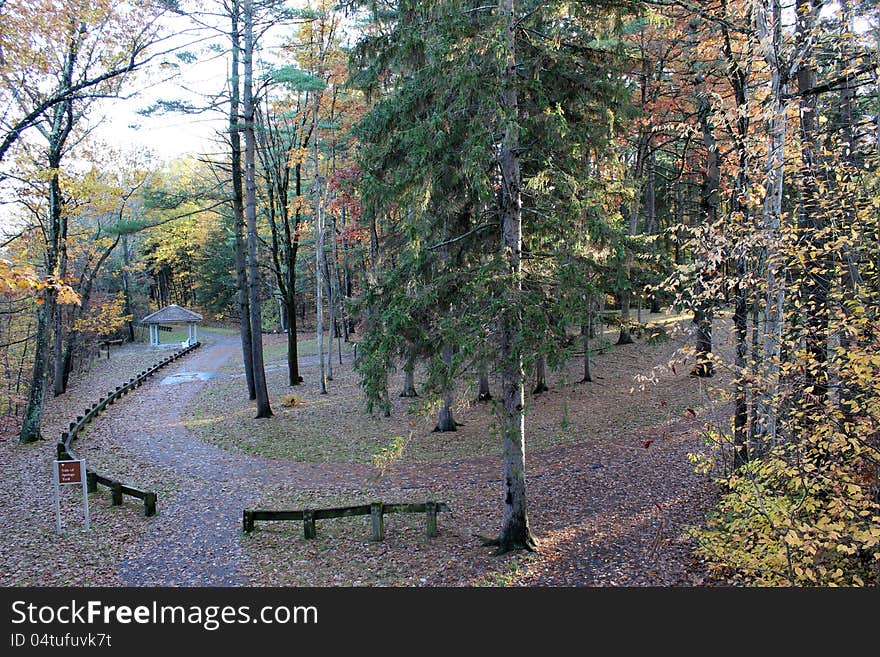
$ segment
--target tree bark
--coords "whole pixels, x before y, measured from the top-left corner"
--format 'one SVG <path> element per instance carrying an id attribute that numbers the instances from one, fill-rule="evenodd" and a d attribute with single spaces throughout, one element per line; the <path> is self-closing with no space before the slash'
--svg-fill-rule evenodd
<path id="1" fill-rule="evenodd" d="M 521 311 L 519 307 L 522 284 L 522 209 L 519 155 L 518 96 L 516 83 L 515 30 L 514 0 L 499 0 L 499 14 L 504 22 L 503 44 L 505 60 L 501 80 L 501 120 L 503 133 L 499 155 L 502 185 L 500 216 L 502 235 L 501 247 L 506 260 L 509 282 L 507 288 L 508 299 L 500 318 L 500 340 L 502 403 L 500 427 L 503 445 L 503 506 L 501 530 L 497 543 L 501 552 L 517 549 L 535 549 L 537 545 L 531 530 L 527 510 L 527 495 L 525 471 L 524 373 L 518 344 L 523 331 Z"/>
<path id="2" fill-rule="evenodd" d="M 66 249 L 66 218 L 63 208 L 63 198 L 60 183 L 60 169 L 66 142 L 71 133 L 74 123 L 73 99 L 69 98 L 54 107 L 50 131 L 44 133 L 48 141 L 49 193 L 48 203 L 49 211 L 45 260 L 46 274 L 59 278 L 62 255 Z M 37 327 L 34 360 L 29 394 L 19 438 L 20 443 L 30 443 L 41 439 L 41 421 L 46 389 L 51 335 L 59 308 L 57 301 L 57 289 L 48 286 L 42 293 L 42 302 L 37 309 Z M 73 71 L 78 55 L 78 25 L 70 25 L 69 42 L 63 66 L 60 93 L 66 93 L 72 87 Z M 56 351 L 60 350 L 61 344 L 55 344 Z"/>
<path id="3" fill-rule="evenodd" d="M 492 399 L 490 388 L 488 373 L 488 369 L 485 360 L 480 360 L 478 367 L 478 391 L 477 402 L 484 402 Z"/>
<path id="4" fill-rule="evenodd" d="M 244 0 L 245 46 L 243 59 L 244 77 L 245 158 L 245 210 L 247 226 L 248 248 L 248 299 L 250 311 L 251 346 L 257 409 L 256 418 L 267 418 L 273 415 L 270 405 L 263 360 L 261 308 L 258 259 L 258 241 L 256 219 L 255 142 L 255 106 L 253 96 L 253 59 L 254 47 L 253 24 L 253 0 Z"/>
<path id="5" fill-rule="evenodd" d="M 446 384 L 446 388 L 444 392 L 442 405 L 438 413 L 438 420 L 434 430 L 436 432 L 452 432 L 457 431 L 458 424 L 455 420 L 452 414 L 453 390 L 451 378 L 452 360 L 452 348 L 445 344 L 442 350 L 442 358 L 447 370 L 445 378 Z"/>
<path id="6" fill-rule="evenodd" d="M 711 359 L 712 343 L 713 299 L 708 298 L 713 292 L 707 282 L 711 281 L 715 273 L 713 266 L 702 264 L 697 273 L 695 308 L 693 321 L 696 329 L 696 364 L 690 374 L 699 377 L 712 377 L 714 373 L 714 366 Z M 701 193 L 701 208 L 706 225 L 712 227 L 717 225 L 720 181 L 720 168 L 718 148 L 713 125 L 710 119 L 711 107 L 705 92 L 701 91 L 699 95 L 699 106 L 698 113 L 702 131 L 703 142 L 707 152 L 707 158 Z M 705 237 L 707 249 L 712 249 L 710 228 Z"/>
<path id="7" fill-rule="evenodd" d="M 240 47 L 239 19 L 240 5 L 239 0 L 232 0 L 231 12 L 232 28 L 230 33 L 232 45 L 231 51 L 230 106 L 229 122 L 231 151 L 231 173 L 233 194 L 232 199 L 234 246 L 237 292 L 237 302 L 239 313 L 240 339 L 242 347 L 242 355 L 249 400 L 256 400 L 256 391 L 254 375 L 250 307 L 248 295 L 247 260 L 245 237 L 244 194 L 242 183 L 241 113 L 239 65 Z"/>
<path id="8" fill-rule="evenodd" d="M 744 58 L 734 50 L 728 27 L 722 24 L 722 47 L 726 61 L 729 81 L 733 91 L 737 113 L 734 136 L 737 155 L 737 173 L 731 206 L 739 219 L 738 230 L 746 234 L 752 230 L 750 211 L 750 190 L 751 150 L 749 142 L 750 118 L 748 109 L 751 94 L 749 85 L 752 54 L 751 45 Z M 734 314 L 735 354 L 733 463 L 734 469 L 743 465 L 749 460 L 749 405 L 748 357 L 749 353 L 748 333 L 749 285 L 747 280 L 749 248 L 739 241 L 734 253 L 736 283 L 734 299 Z"/>
<path id="9" fill-rule="evenodd" d="M 127 323 L 127 329 L 129 342 L 134 342 L 135 338 L 133 305 L 130 287 L 130 274 L 129 270 L 131 262 L 131 254 L 127 234 L 123 234 L 121 238 L 123 253 L 123 265 L 121 277 L 124 302 L 124 311 L 126 315 L 131 316 L 131 318 Z"/>
<path id="10" fill-rule="evenodd" d="M 414 360 L 408 349 L 404 367 L 404 385 L 399 397 L 410 398 L 418 397 L 414 382 Z"/>
<path id="11" fill-rule="evenodd" d="M 765 168 L 765 196 L 762 209 L 765 274 L 764 326 L 760 341 L 761 351 L 761 390 L 758 396 L 754 451 L 762 453 L 777 443 L 780 383 L 779 379 L 783 321 L 783 307 L 785 296 L 783 255 L 779 248 L 783 191 L 783 173 L 787 124 L 785 99 L 788 94 L 788 85 L 780 60 L 780 38 L 781 8 L 779 0 L 769 0 L 770 8 L 763 1 L 756 6 L 755 23 L 761 47 L 771 75 L 770 94 L 768 100 L 770 118 L 768 122 L 768 153 Z M 773 15 L 768 17 L 768 8 Z"/>
<path id="12" fill-rule="evenodd" d="M 546 359 L 542 356 L 537 359 L 535 368 L 536 378 L 536 384 L 532 394 L 537 395 L 550 390 L 546 384 Z"/>
<path id="13" fill-rule="evenodd" d="M 587 323 L 581 325 L 580 333 L 582 338 L 582 342 L 584 350 L 583 373 L 583 377 L 579 383 L 586 383 L 592 381 L 590 365 L 590 337 L 592 320 L 591 313 L 588 312 L 588 319 Z"/>
<path id="14" fill-rule="evenodd" d="M 801 160 L 800 175 L 801 199 L 798 214 L 798 227 L 804 249 L 817 254 L 806 263 L 803 294 L 804 333 L 807 361 L 804 365 L 804 400 L 808 402 L 807 422 L 817 420 L 828 391 L 827 363 L 828 359 L 828 292 L 830 283 L 829 266 L 824 233 L 826 222 L 819 206 L 819 185 L 821 164 L 819 144 L 818 95 L 803 92 L 813 89 L 818 84 L 818 73 L 811 43 L 815 29 L 819 7 L 811 0 L 797 0 L 796 6 L 798 42 L 802 44 L 802 63 L 797 74 L 797 86 L 800 93 L 799 100 Z"/>

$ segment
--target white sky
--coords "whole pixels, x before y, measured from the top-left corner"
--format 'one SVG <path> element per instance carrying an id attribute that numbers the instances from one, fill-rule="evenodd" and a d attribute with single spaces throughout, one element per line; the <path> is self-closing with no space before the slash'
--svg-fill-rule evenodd
<path id="1" fill-rule="evenodd" d="M 180 77 L 170 81 L 151 84 L 142 79 L 138 95 L 133 98 L 109 101 L 106 121 L 95 131 L 102 139 L 118 145 L 130 144 L 132 148 L 149 148 L 158 160 L 166 162 L 181 156 L 216 152 L 220 146 L 216 134 L 228 128 L 228 105 L 194 115 L 171 113 L 149 117 L 137 114 L 137 110 L 150 106 L 158 99 L 188 101 L 200 108 L 225 89 L 229 68 L 229 38 L 206 29 L 197 38 L 203 39 L 200 43 L 185 49 L 198 55 L 200 60 L 192 64 L 180 63 Z M 263 35 L 260 40 L 260 49 L 265 52 L 271 51 L 292 28 L 282 26 Z M 215 19 L 221 30 L 229 30 L 228 18 Z M 177 21 L 184 30 L 189 24 L 185 19 L 176 16 L 171 18 L 172 24 Z M 221 53 L 205 50 L 210 42 L 223 48 Z M 303 6 L 302 0 L 289 0 L 288 5 Z M 187 35 L 186 40 L 193 41 L 193 35 Z M 209 10 L 213 2 L 204 3 Z"/>
<path id="2" fill-rule="evenodd" d="M 152 105 L 158 100 L 182 100 L 198 107 L 206 106 L 213 97 L 222 92 L 227 81 L 228 55 L 205 51 L 205 45 L 214 42 L 228 49 L 228 44 L 223 43 L 220 36 L 206 30 L 200 35 L 189 34 L 181 40 L 181 45 L 192 43 L 196 38 L 202 41 L 184 49 L 197 55 L 199 60 L 191 64 L 178 62 L 172 54 L 163 59 L 179 64 L 179 77 L 168 80 L 170 74 L 160 69 L 147 75 L 140 73 L 131 91 L 137 92 L 133 97 L 107 100 L 104 108 L 105 118 L 95 130 L 96 136 L 117 146 L 134 149 L 145 148 L 150 150 L 158 160 L 166 162 L 184 155 L 199 154 L 216 149 L 211 142 L 216 139 L 216 133 L 225 129 L 228 122 L 227 111 L 222 107 L 197 114 L 170 113 L 145 116 L 136 113 Z M 179 21 L 183 30 L 186 20 L 175 16 L 172 22 Z"/>

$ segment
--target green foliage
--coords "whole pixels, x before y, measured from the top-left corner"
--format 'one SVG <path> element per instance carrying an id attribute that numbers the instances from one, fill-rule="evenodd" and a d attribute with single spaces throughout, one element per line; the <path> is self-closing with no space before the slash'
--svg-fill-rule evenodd
<path id="1" fill-rule="evenodd" d="M 391 438 L 388 445 L 377 450 L 371 457 L 371 462 L 377 472 L 377 478 L 381 479 L 393 463 L 401 458 L 412 435 L 411 433 L 408 437 L 399 436 L 395 436 Z"/>
<path id="2" fill-rule="evenodd" d="M 321 91 L 326 87 L 326 83 L 319 78 L 293 65 L 287 65 L 272 70 L 266 76 L 274 83 L 282 84 L 292 91 L 298 91 L 302 92 L 313 91 Z"/>
<path id="3" fill-rule="evenodd" d="M 574 348 L 564 329 L 569 320 L 583 321 L 606 256 L 601 251 L 619 235 L 621 193 L 612 175 L 602 175 L 589 159 L 600 149 L 606 174 L 620 171 L 609 147 L 614 140 L 615 116 L 626 115 L 627 88 L 624 76 L 612 74 L 622 64 L 612 46 L 600 52 L 580 45 L 605 35 L 601 8 L 573 8 L 570 16 L 536 4 L 522 5 L 522 38 L 517 38 L 520 156 L 524 193 L 523 226 L 525 253 L 523 291 L 511 299 L 497 212 L 500 190 L 497 149 L 506 119 L 499 93 L 505 59 L 498 33 L 504 27 L 493 11 L 473 11 L 469 3 L 449 2 L 402 6 L 378 37 L 364 39 L 352 53 L 353 80 L 368 94 L 382 87 L 382 80 L 393 79 L 391 91 L 378 100 L 355 130 L 361 144 L 361 192 L 365 213 L 397 238 L 394 268 L 377 272 L 378 279 L 358 305 L 368 319 L 358 367 L 370 405 L 386 396 L 387 373 L 399 358 L 416 358 L 427 366 L 423 394 L 437 396 L 448 390 L 458 376 L 480 362 L 498 365 L 498 351 L 494 344 L 498 319 L 513 303 L 522 315 L 524 331 L 515 337 L 514 352 L 528 367 L 541 356 L 551 368 L 564 363 Z"/>

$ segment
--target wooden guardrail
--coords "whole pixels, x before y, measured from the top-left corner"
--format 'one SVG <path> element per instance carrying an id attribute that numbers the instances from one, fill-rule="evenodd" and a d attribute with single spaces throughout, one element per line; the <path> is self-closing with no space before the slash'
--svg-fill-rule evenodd
<path id="1" fill-rule="evenodd" d="M 437 513 L 449 511 L 447 504 L 441 502 L 429 501 L 424 503 L 408 504 L 384 504 L 380 501 L 369 504 L 325 509 L 284 510 L 278 511 L 244 509 L 243 514 L 243 532 L 248 533 L 254 530 L 254 522 L 259 521 L 282 521 L 299 520 L 303 521 L 304 539 L 316 538 L 316 527 L 314 523 L 318 520 L 367 515 L 371 515 L 372 541 L 380 541 L 384 540 L 384 514 L 395 513 L 426 513 L 426 533 L 429 538 L 437 535 Z"/>
<path id="2" fill-rule="evenodd" d="M 62 432 L 56 447 L 58 460 L 77 460 L 72 448 L 72 444 L 87 425 L 108 406 L 125 395 L 139 387 L 156 372 L 199 347 L 201 343 L 197 342 L 176 352 L 120 385 L 84 410 L 83 415 L 77 416 L 76 421 L 71 422 L 67 431 Z M 97 485 L 101 484 L 111 489 L 113 506 L 121 505 L 123 494 L 143 500 L 145 515 L 149 517 L 156 514 L 157 502 L 157 492 L 142 490 L 87 469 L 87 491 L 92 492 L 97 491 Z"/>

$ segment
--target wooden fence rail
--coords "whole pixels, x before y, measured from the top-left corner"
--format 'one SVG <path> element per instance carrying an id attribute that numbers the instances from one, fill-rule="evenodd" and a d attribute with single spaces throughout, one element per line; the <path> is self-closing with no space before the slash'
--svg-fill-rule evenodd
<path id="1" fill-rule="evenodd" d="M 188 347 L 178 351 L 147 369 L 140 372 L 138 376 L 130 378 L 125 384 L 117 385 L 115 389 L 95 402 L 71 423 L 67 431 L 62 432 L 56 447 L 58 460 L 77 460 L 72 448 L 72 444 L 87 425 L 108 406 L 138 387 L 159 370 L 199 347 L 201 343 L 197 342 Z M 98 483 L 111 489 L 113 506 L 122 505 L 122 494 L 143 500 L 145 515 L 149 517 L 156 514 L 157 500 L 157 493 L 136 488 L 102 475 L 87 468 L 87 488 L 89 492 L 96 492 Z"/>
<path id="2" fill-rule="evenodd" d="M 303 521 L 304 539 L 316 538 L 315 520 L 371 515 L 372 541 L 382 541 L 384 537 L 384 515 L 391 513 L 426 513 L 426 533 L 429 538 L 437 535 L 437 513 L 450 511 L 446 503 L 430 501 L 424 503 L 406 504 L 402 503 L 386 504 L 375 502 L 370 504 L 324 509 L 283 510 L 277 511 L 244 509 L 243 514 L 243 532 L 248 533 L 254 530 L 254 522 L 259 521 Z"/>

